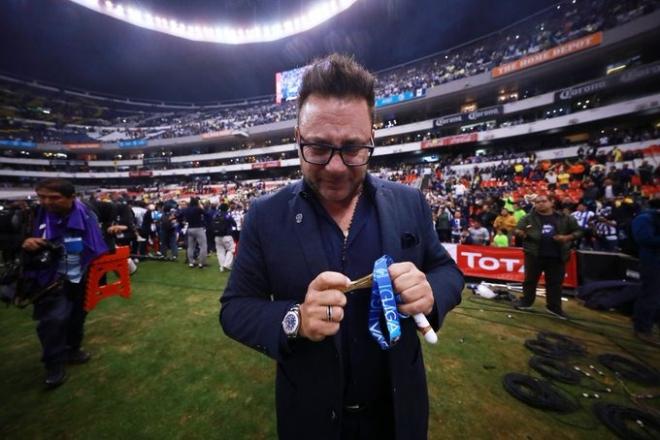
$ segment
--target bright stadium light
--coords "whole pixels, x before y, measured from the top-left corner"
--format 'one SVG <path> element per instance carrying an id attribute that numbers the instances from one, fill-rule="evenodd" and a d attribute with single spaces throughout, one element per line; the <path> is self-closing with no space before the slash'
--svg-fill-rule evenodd
<path id="1" fill-rule="evenodd" d="M 227 44 L 236 44 L 255 43 L 273 41 L 288 37 L 308 30 L 332 18 L 352 6 L 358 0 L 318 0 L 295 16 L 285 18 L 280 22 L 257 23 L 249 28 L 234 26 L 224 23 L 211 24 L 207 23 L 186 23 L 178 22 L 175 18 L 156 15 L 154 11 L 148 11 L 127 3 L 131 0 L 125 0 L 124 4 L 107 0 L 68 0 L 74 3 L 100 13 L 136 26 L 190 40 Z"/>

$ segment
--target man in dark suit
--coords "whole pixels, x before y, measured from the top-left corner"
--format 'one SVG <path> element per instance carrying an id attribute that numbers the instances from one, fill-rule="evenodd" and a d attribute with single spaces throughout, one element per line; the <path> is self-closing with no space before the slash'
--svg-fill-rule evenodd
<path id="1" fill-rule="evenodd" d="M 298 102 L 299 110 L 296 131 L 303 180 L 252 203 L 242 229 L 240 250 L 221 302 L 220 322 L 227 335 L 277 360 L 276 395 L 279 438 L 351 439 L 364 438 L 426 439 L 428 426 L 428 396 L 420 342 L 412 319 L 401 319 L 402 334 L 398 342 L 384 351 L 369 331 L 370 289 L 363 289 L 347 294 L 341 293 L 354 280 L 372 272 L 375 261 L 385 253 L 395 261 L 388 269 L 394 290 L 401 295 L 399 311 L 408 315 L 424 314 L 437 332 L 446 314 L 460 302 L 463 276 L 437 239 L 429 206 L 419 190 L 374 178 L 367 174 L 367 164 L 373 151 L 374 77 L 350 58 L 333 55 L 314 63 L 303 76 Z"/>

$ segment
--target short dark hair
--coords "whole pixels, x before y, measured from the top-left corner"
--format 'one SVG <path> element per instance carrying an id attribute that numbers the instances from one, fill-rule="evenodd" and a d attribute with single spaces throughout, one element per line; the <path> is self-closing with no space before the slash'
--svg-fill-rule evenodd
<path id="1" fill-rule="evenodd" d="M 350 56 L 334 53 L 323 58 L 314 60 L 303 75 L 298 97 L 298 113 L 310 95 L 317 94 L 324 97 L 353 98 L 364 98 L 367 102 L 370 112 L 371 121 L 374 117 L 373 112 L 375 104 L 375 78 L 371 73 Z"/>
<path id="2" fill-rule="evenodd" d="M 41 181 L 37 183 L 35 187 L 35 191 L 42 189 L 44 189 L 59 193 L 63 196 L 69 198 L 75 196 L 75 188 L 73 184 L 68 180 L 60 178 L 49 178 Z"/>

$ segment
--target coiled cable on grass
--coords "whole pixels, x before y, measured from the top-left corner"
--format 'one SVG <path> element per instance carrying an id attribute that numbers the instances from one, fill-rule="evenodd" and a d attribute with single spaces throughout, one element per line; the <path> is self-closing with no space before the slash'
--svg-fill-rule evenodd
<path id="1" fill-rule="evenodd" d="M 580 407 L 578 402 L 547 381 L 530 376 L 518 373 L 508 373 L 503 378 L 503 386 L 507 392 L 517 399 L 530 406 L 544 410 L 565 413 L 573 412 Z"/>
<path id="2" fill-rule="evenodd" d="M 569 353 L 562 351 L 553 343 L 536 339 L 529 339 L 524 342 L 525 347 L 537 355 L 549 358 L 563 360 L 569 358 Z"/>
<path id="3" fill-rule="evenodd" d="M 648 440 L 660 438 L 660 419 L 657 417 L 634 408 L 601 402 L 593 404 L 592 409 L 597 418 L 614 433 L 621 438 L 635 440 Z"/>
<path id="4" fill-rule="evenodd" d="M 538 332 L 537 339 L 555 344 L 559 350 L 567 352 L 571 355 L 578 356 L 584 356 L 587 352 L 586 347 L 572 338 L 558 333 L 546 331 Z"/>
<path id="5" fill-rule="evenodd" d="M 601 364 L 625 379 L 629 379 L 642 384 L 651 385 L 655 385 L 660 384 L 660 373 L 652 368 L 626 357 L 616 354 L 600 354 L 597 358 Z"/>
<path id="6" fill-rule="evenodd" d="M 559 333 L 547 332 L 539 332 L 536 339 L 529 339 L 524 342 L 525 347 L 537 355 L 554 359 L 563 360 L 570 358 L 568 357 L 582 356 L 586 355 L 587 351 L 583 345 L 568 337 Z"/>
<path id="7" fill-rule="evenodd" d="M 533 356 L 528 362 L 530 367 L 546 378 L 559 381 L 568 384 L 575 385 L 579 384 L 582 378 L 580 373 L 569 366 L 565 363 L 554 359 L 540 356 Z"/>

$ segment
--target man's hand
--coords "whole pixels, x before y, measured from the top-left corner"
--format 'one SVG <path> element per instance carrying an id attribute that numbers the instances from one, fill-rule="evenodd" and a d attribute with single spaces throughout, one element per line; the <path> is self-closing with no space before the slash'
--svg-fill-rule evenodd
<path id="1" fill-rule="evenodd" d="M 514 234 L 518 237 L 522 239 L 526 238 L 527 235 L 525 231 L 520 229 L 515 229 Z"/>
<path id="2" fill-rule="evenodd" d="M 45 239 L 37 237 L 32 237 L 27 239 L 23 242 L 22 247 L 25 251 L 31 252 L 35 251 L 41 247 L 45 246 L 47 242 Z"/>
<path id="3" fill-rule="evenodd" d="M 573 241 L 574 237 L 572 235 L 568 234 L 566 235 L 555 235 L 553 238 L 554 240 L 559 242 L 564 243 L 568 242 Z"/>
<path id="4" fill-rule="evenodd" d="M 299 332 L 299 336 L 315 341 L 320 341 L 337 333 L 341 322 L 344 316 L 344 307 L 347 301 L 344 293 L 338 289 L 347 288 L 351 281 L 344 275 L 340 273 L 327 271 L 320 274 L 309 284 L 304 303 L 300 305 L 301 322 Z M 328 321 L 328 306 L 332 307 L 332 322 Z"/>
<path id="5" fill-rule="evenodd" d="M 125 225 L 112 225 L 107 228 L 107 230 L 108 234 L 112 234 L 113 235 L 126 231 L 129 227 Z"/>
<path id="6" fill-rule="evenodd" d="M 391 264 L 388 270 L 393 283 L 394 290 L 400 294 L 403 303 L 398 305 L 398 310 L 407 315 L 413 315 L 419 313 L 426 315 L 430 314 L 433 308 L 434 302 L 434 296 L 430 285 L 426 278 L 426 275 L 422 272 L 411 262 L 402 262 Z"/>

